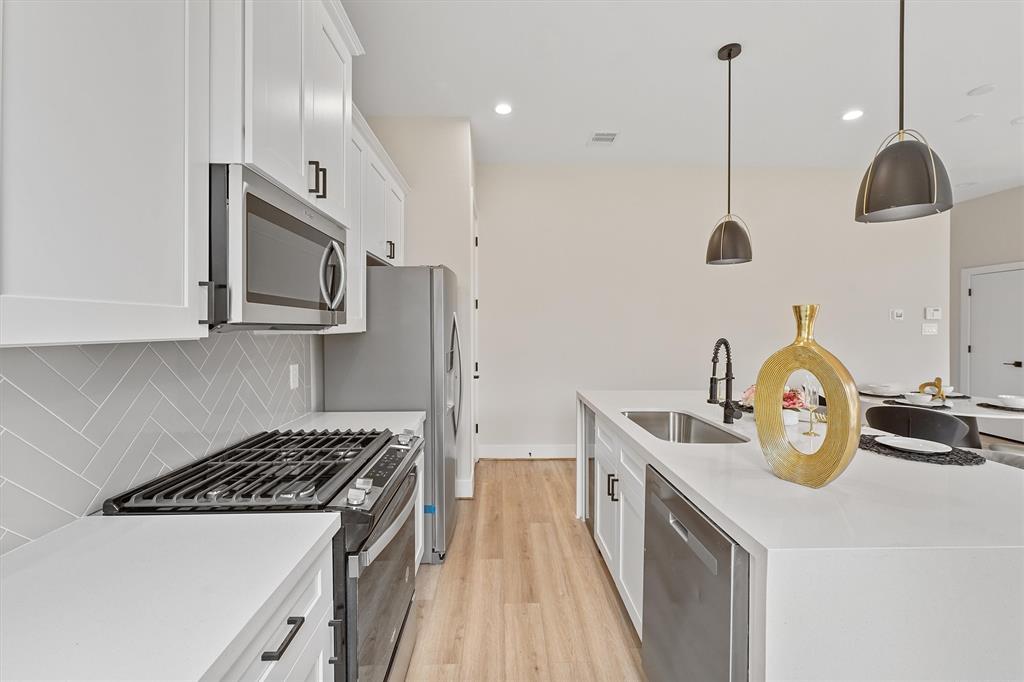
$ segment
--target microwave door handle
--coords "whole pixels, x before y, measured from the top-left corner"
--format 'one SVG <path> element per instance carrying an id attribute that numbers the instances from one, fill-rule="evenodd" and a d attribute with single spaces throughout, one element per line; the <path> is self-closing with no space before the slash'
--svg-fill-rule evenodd
<path id="1" fill-rule="evenodd" d="M 330 308 L 336 311 L 344 296 L 347 286 L 347 270 L 344 255 L 338 242 L 332 240 L 330 247 L 337 255 L 340 268 L 340 285 L 337 293 L 334 298 L 330 301 Z"/>
<path id="2" fill-rule="evenodd" d="M 325 248 L 321 258 L 319 273 L 319 279 L 320 289 L 324 302 L 330 306 L 331 300 L 326 281 L 326 272 L 329 259 L 332 249 L 333 240 Z"/>

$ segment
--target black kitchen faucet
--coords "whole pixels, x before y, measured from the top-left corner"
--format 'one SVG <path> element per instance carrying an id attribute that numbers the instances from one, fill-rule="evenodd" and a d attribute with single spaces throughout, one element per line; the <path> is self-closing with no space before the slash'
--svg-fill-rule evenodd
<path id="1" fill-rule="evenodd" d="M 732 400 L 733 380 L 734 379 L 732 366 L 731 347 L 728 340 L 721 337 L 715 344 L 712 359 L 712 375 L 710 379 L 709 403 L 718 404 L 718 386 L 719 380 L 717 373 L 720 349 L 724 346 L 726 353 L 725 378 L 726 391 L 725 400 L 722 404 L 723 408 L 723 423 L 730 424 L 742 417 L 742 412 L 736 403 Z"/>

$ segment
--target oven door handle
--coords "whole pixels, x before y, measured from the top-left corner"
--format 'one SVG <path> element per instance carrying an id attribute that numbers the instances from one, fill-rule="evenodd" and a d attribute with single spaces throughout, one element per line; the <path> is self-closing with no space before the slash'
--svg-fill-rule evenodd
<path id="1" fill-rule="evenodd" d="M 370 566 L 373 562 L 385 549 L 396 536 L 414 510 L 416 501 L 415 491 L 399 515 L 385 531 L 369 546 L 361 550 L 358 555 L 357 565 L 353 566 L 351 560 L 357 557 L 350 557 L 350 572 L 354 577 L 358 577 L 360 572 Z"/>

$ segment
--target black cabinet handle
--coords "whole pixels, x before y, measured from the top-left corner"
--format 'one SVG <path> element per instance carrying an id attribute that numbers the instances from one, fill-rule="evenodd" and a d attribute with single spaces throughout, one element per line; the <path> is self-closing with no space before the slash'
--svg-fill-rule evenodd
<path id="1" fill-rule="evenodd" d="M 609 498 L 612 496 L 612 480 L 614 476 L 613 474 L 607 474 L 606 490 L 606 494 Z"/>
<path id="2" fill-rule="evenodd" d="M 316 198 L 327 198 L 327 179 L 328 169 L 325 167 L 319 169 L 318 173 L 322 175 L 322 187 L 320 193 L 316 194 Z M 320 185 L 320 180 L 318 177 L 318 188 Z"/>
<path id="3" fill-rule="evenodd" d="M 620 480 L 616 477 L 611 478 L 611 487 L 610 496 L 613 501 L 618 503 L 619 499 L 616 495 L 615 485 Z"/>
<path id="4" fill-rule="evenodd" d="M 1011 362 L 1004 362 L 1003 364 L 1005 365 L 1019 368 L 1024 367 L 1024 361 L 1013 361 Z"/>
<path id="5" fill-rule="evenodd" d="M 292 626 L 285 638 L 276 651 L 266 651 L 261 654 L 261 661 L 275 661 L 280 660 L 283 655 L 301 627 L 305 620 L 305 617 L 297 616 L 292 616 L 287 619 L 286 623 Z"/>
<path id="6" fill-rule="evenodd" d="M 320 182 L 321 184 L 321 164 L 317 161 L 309 161 L 308 165 L 312 167 L 314 172 L 314 180 L 315 184 L 314 188 L 308 188 L 308 193 L 319 195 L 321 191 Z"/>
<path id="7" fill-rule="evenodd" d="M 386 240 L 387 248 L 387 258 L 392 259 L 395 257 L 395 243 L 390 240 Z"/>

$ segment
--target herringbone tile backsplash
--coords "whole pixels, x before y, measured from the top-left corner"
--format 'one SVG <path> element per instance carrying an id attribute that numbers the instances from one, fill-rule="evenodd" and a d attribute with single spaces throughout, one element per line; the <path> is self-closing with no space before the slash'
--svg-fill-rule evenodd
<path id="1" fill-rule="evenodd" d="M 303 335 L 261 335 L 242 332 L 212 335 L 199 341 L 18 348 L 0 349 L 0 555 L 100 507 L 106 498 L 263 430 L 274 428 L 311 410 L 310 373 L 311 338 Z M 289 367 L 299 364 L 299 388 L 290 389 Z"/>

